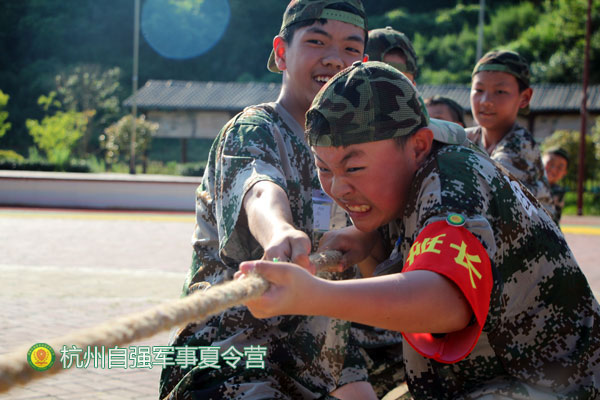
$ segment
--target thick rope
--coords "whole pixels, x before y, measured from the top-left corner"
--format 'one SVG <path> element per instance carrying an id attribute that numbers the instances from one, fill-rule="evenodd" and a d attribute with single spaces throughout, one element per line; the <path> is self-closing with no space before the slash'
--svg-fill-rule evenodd
<path id="1" fill-rule="evenodd" d="M 48 371 L 36 371 L 28 364 L 27 355 L 30 345 L 22 347 L 11 353 L 0 356 L 0 393 L 8 391 L 17 384 L 26 384 L 33 380 L 47 377 L 66 370 L 62 368 L 58 356 L 64 344 L 70 349 L 72 345 L 83 349 L 96 346 L 110 348 L 123 345 L 149 337 L 176 326 L 185 325 L 191 322 L 199 322 L 213 315 L 262 295 L 268 288 L 269 284 L 265 279 L 257 275 L 250 275 L 244 279 L 232 281 L 213 286 L 209 290 L 195 292 L 186 297 L 159 305 L 151 309 L 119 318 L 94 327 L 83 329 L 47 342 L 54 349 L 56 357 L 54 364 Z M 339 263 L 342 254 L 334 250 L 310 255 L 311 262 L 317 267 L 317 271 L 326 271 Z"/>

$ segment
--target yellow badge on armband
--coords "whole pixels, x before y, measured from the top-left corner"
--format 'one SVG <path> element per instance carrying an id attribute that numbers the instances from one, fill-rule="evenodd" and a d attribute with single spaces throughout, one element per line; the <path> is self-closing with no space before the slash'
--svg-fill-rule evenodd
<path id="1" fill-rule="evenodd" d="M 463 226 L 465 223 L 465 218 L 463 215 L 456 213 L 453 213 L 449 214 L 446 220 L 447 223 L 452 226 Z"/>

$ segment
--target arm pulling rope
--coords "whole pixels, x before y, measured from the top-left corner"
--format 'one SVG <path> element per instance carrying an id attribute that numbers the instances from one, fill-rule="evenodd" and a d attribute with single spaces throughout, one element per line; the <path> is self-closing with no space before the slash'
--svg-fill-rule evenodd
<path id="1" fill-rule="evenodd" d="M 263 278 L 257 275 L 250 275 L 244 279 L 231 281 L 213 286 L 209 290 L 195 292 L 186 297 L 162 304 L 145 311 L 129 315 L 89 328 L 80 330 L 47 342 L 55 351 L 73 345 L 79 348 L 102 346 L 110 348 L 126 344 L 149 337 L 173 327 L 201 321 L 234 306 L 242 304 L 248 300 L 259 297 L 268 289 L 269 283 Z M 5 392 L 17 384 L 26 384 L 33 380 L 46 377 L 67 370 L 60 367 L 60 362 L 56 362 L 48 371 L 37 371 L 30 367 L 26 358 L 30 346 L 24 346 L 14 352 L 0 356 L 0 393 Z M 342 254 L 335 250 L 311 255 L 310 260 L 317 267 L 317 271 L 326 270 L 338 264 Z"/>

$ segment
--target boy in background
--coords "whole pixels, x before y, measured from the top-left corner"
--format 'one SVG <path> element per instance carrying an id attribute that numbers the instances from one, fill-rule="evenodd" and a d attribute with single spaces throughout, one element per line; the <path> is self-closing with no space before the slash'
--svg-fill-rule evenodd
<path id="1" fill-rule="evenodd" d="M 413 47 L 411 42 L 405 34 L 394 29 L 389 26 L 384 28 L 376 29 L 370 31 L 366 51 L 370 61 L 382 61 L 394 67 L 400 71 L 416 86 L 415 80 L 418 75 L 418 70 L 417 55 Z"/>
<path id="2" fill-rule="evenodd" d="M 338 250 L 352 249 L 359 260 L 374 249 L 372 240 L 365 240 L 382 225 L 395 224 L 401 232 L 389 260 L 378 267 L 373 278 L 339 281 L 322 280 L 295 264 L 260 261 L 241 263 L 238 279 L 254 271 L 272 283 L 265 295 L 246 304 L 259 317 L 278 315 L 327 315 L 402 332 L 405 338 L 403 350 L 409 387 L 413 399 L 596 399 L 600 394 L 600 307 L 561 232 L 529 191 L 513 176 L 479 152 L 465 146 L 465 132 L 455 124 L 428 119 L 422 111 L 413 85 L 395 69 L 378 62 L 355 64 L 337 75 L 320 91 L 307 114 L 306 136 L 313 151 L 323 189 L 349 213 L 358 235 L 344 237 Z"/>
<path id="3" fill-rule="evenodd" d="M 544 152 L 542 159 L 548 181 L 550 185 L 551 192 L 554 208 L 555 206 L 555 222 L 558 224 L 560 220 L 564 206 L 564 195 L 566 191 L 565 188 L 559 185 L 560 180 L 566 176 L 568 170 L 569 160 L 567 152 L 561 148 L 551 148 Z"/>
<path id="4" fill-rule="evenodd" d="M 363 57 L 367 34 L 367 20 L 361 0 L 292 0 L 286 9 L 279 34 L 275 37 L 268 65 L 269 71 L 282 73 L 282 89 L 276 102 L 248 107 L 226 124 L 213 143 L 202 182 L 197 191 L 196 226 L 193 238 L 194 257 L 183 291 L 184 296 L 196 290 L 210 290 L 211 286 L 231 279 L 242 261 L 259 258 L 289 260 L 309 268 L 308 255 L 318 242 L 317 232 L 328 229 L 331 204 L 321 192 L 310 151 L 303 134 L 305 113 L 319 89 L 335 74 Z M 367 379 L 364 360 L 356 347 L 348 344 L 350 326 L 348 322 L 330 318 L 289 316 L 258 320 L 243 305 L 228 310 L 201 323 L 192 323 L 178 331 L 169 344 L 175 348 L 199 349 L 199 362 L 184 367 L 173 361 L 162 371 L 160 397 L 170 399 L 328 399 L 331 395 L 344 399 L 375 399 L 375 395 Z M 253 353 L 260 363 L 250 362 Z"/>
<path id="5" fill-rule="evenodd" d="M 464 128 L 466 127 L 464 119 L 464 110 L 457 102 L 449 98 L 438 95 L 426 99 L 424 103 L 425 103 L 430 118 L 439 119 L 456 123 Z"/>
<path id="6" fill-rule="evenodd" d="M 518 53 L 510 51 L 491 51 L 480 59 L 473 70 L 470 100 L 473 116 L 478 126 L 467 129 L 468 138 L 488 153 L 491 159 L 499 163 L 524 184 L 531 193 L 535 196 L 551 215 L 554 215 L 549 185 L 544 173 L 539 147 L 529 131 L 517 123 L 518 112 L 528 112 L 530 102 L 533 92 L 529 85 L 530 81 L 530 73 L 528 63 Z"/>

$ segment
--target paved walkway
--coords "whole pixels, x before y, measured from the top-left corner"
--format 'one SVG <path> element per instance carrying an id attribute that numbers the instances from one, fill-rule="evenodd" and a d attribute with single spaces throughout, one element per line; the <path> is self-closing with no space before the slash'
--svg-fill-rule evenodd
<path id="1" fill-rule="evenodd" d="M 9 352 L 19 345 L 34 344 L 79 328 L 92 326 L 112 318 L 142 310 L 178 296 L 191 258 L 190 238 L 194 222 L 193 215 L 188 213 L 133 213 L 14 209 L 0 208 L 0 275 L 1 279 L 0 302 L 0 354 Z M 30 400 L 37 399 L 156 399 L 160 369 L 96 369 L 88 367 L 67 372 L 15 389 L 4 395 L 0 395 L 0 399 Z M 563 224 L 567 239 L 595 291 L 600 294 L 600 271 L 595 250 L 600 248 L 600 218 L 564 217 Z M 168 332 L 129 346 L 154 346 L 167 344 Z"/>

